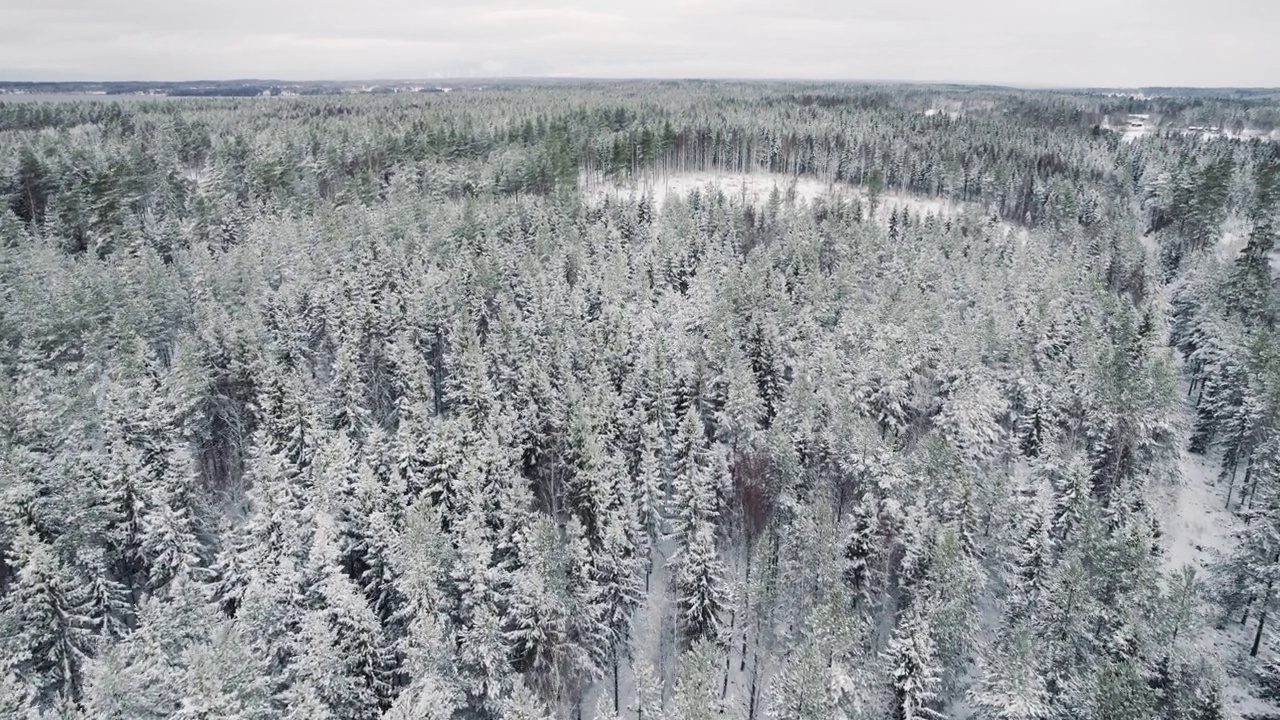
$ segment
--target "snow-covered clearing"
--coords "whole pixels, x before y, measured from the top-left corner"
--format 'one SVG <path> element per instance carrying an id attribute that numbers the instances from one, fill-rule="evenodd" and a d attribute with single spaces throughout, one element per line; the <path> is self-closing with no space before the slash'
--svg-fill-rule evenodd
<path id="1" fill-rule="evenodd" d="M 944 108 L 932 107 L 923 111 L 923 114 L 927 117 L 931 117 L 943 114 L 949 119 L 954 120 L 959 119 L 962 115 L 957 104 L 950 104 L 952 107 Z"/>
<path id="2" fill-rule="evenodd" d="M 1161 126 L 1158 118 L 1154 121 L 1149 114 L 1131 114 L 1126 116 L 1113 118 L 1109 116 L 1103 118 L 1101 127 L 1121 133 L 1121 142 L 1133 142 L 1153 133 L 1164 132 L 1198 136 L 1205 140 L 1222 138 L 1248 140 L 1257 139 L 1268 141 L 1280 140 L 1280 130 L 1261 130 L 1253 128 L 1244 128 L 1237 131 L 1230 131 L 1214 126 L 1198 126 L 1178 127 L 1170 125 Z"/>
<path id="3" fill-rule="evenodd" d="M 1197 135 L 1206 140 L 1222 138 L 1232 138 L 1245 140 L 1252 139 L 1259 139 L 1265 141 L 1273 141 L 1280 137 L 1280 132 L 1274 130 L 1270 131 L 1264 131 L 1251 128 L 1244 128 L 1238 132 L 1230 131 L 1215 127 L 1202 127 L 1192 126 L 1178 131 L 1185 135 Z"/>
<path id="4" fill-rule="evenodd" d="M 1223 224 L 1217 250 L 1224 261 L 1234 260 L 1245 247 L 1247 243 L 1250 230 L 1249 222 L 1239 215 L 1231 214 Z"/>
<path id="5" fill-rule="evenodd" d="M 622 199 L 650 197 L 659 209 L 670 197 L 686 198 L 695 191 L 705 193 L 718 191 L 743 203 L 759 207 L 769 202 L 775 190 L 782 201 L 809 204 L 819 199 L 835 202 L 859 201 L 866 208 L 871 208 L 870 196 L 865 188 L 844 183 L 826 182 L 812 177 L 763 172 L 741 173 L 689 172 L 685 173 L 647 174 L 630 182 L 616 182 L 596 174 L 579 176 L 579 186 L 588 199 L 599 202 L 607 198 Z M 890 216 L 905 209 L 917 216 L 957 217 L 965 215 L 987 215 L 986 209 L 975 203 L 965 203 L 945 198 L 898 192 L 880 194 L 874 205 L 874 220 L 884 226 L 888 226 Z M 1006 233 L 1015 233 L 1022 243 L 1028 239 L 1028 230 L 1003 220 L 1000 224 Z"/>
<path id="6" fill-rule="evenodd" d="M 1217 248 L 1218 254 L 1222 261 L 1229 263 L 1234 261 L 1246 247 L 1252 228 L 1248 220 L 1238 215 L 1233 214 L 1224 222 Z M 1270 252 L 1269 259 L 1273 276 L 1280 275 L 1280 248 L 1275 248 Z"/>
<path id="7" fill-rule="evenodd" d="M 1145 136 L 1150 131 L 1150 116 L 1146 114 L 1130 114 L 1121 118 L 1104 117 L 1101 127 L 1120 132 L 1122 142 L 1132 142 Z"/>
<path id="8" fill-rule="evenodd" d="M 650 196 L 659 208 L 671 197 L 686 197 L 695 191 L 706 192 L 718 190 L 747 204 L 760 205 L 768 201 L 776 189 L 780 198 L 806 202 L 837 193 L 851 196 L 855 194 L 852 187 L 842 184 L 826 183 L 811 177 L 785 175 L 774 173 L 730 173 L 689 172 L 685 173 L 645 174 L 630 182 L 622 183 L 603 178 L 597 174 L 593 176 L 583 174 L 578 184 L 590 198 L 598 201 L 607 198 L 624 198 Z"/>

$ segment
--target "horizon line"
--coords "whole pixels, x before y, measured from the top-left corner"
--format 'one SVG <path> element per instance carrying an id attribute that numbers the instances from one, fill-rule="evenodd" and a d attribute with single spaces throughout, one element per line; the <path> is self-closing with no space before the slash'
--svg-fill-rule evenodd
<path id="1" fill-rule="evenodd" d="M 1280 91 L 1280 86 L 1222 85 L 1180 85 L 1164 84 L 1130 85 L 1008 83 L 992 81 L 877 79 L 855 78 L 821 78 L 715 77 L 711 76 L 663 77 L 628 76 L 623 77 L 549 75 L 496 75 L 490 76 L 393 77 L 374 77 L 343 79 L 319 78 L 297 79 L 240 77 L 217 79 L 211 78 L 178 80 L 134 79 L 105 80 L 101 79 L 41 80 L 0 78 L 0 85 L 171 84 L 260 83 L 285 84 L 422 83 L 439 83 L 457 81 L 470 83 L 514 81 L 537 82 L 681 82 L 802 83 L 817 84 L 950 86 L 1026 90 L 1150 90 L 1154 89 Z"/>

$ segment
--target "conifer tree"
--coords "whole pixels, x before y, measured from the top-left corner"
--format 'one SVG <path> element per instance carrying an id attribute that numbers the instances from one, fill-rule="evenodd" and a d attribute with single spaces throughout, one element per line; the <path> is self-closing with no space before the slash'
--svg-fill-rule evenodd
<path id="1" fill-rule="evenodd" d="M 82 579 L 61 561 L 49 545 L 34 537 L 25 534 L 16 537 L 12 551 L 17 563 L 16 577 L 0 603 L 0 623 L 2 623 L 7 672 L 17 674 L 41 704 L 74 703 L 80 698 L 82 666 L 94 649 L 94 631 L 101 621 L 93 615 L 92 599 Z"/>
<path id="2" fill-rule="evenodd" d="M 915 610 L 907 613 L 898 624 L 887 648 L 885 658 L 889 665 L 889 680 L 893 695 L 892 716 L 897 720 L 916 720 L 938 718 L 943 716 L 931 706 L 937 695 L 939 676 L 935 647 L 927 620 Z"/>

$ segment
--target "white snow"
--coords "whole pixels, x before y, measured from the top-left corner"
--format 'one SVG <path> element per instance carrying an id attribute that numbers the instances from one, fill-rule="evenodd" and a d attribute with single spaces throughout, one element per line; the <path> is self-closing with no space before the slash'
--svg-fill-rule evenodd
<path id="1" fill-rule="evenodd" d="M 825 182 L 812 177 L 786 175 L 766 172 L 738 173 L 689 172 L 685 173 L 649 174 L 630 182 L 616 182 L 597 174 L 581 174 L 578 185 L 589 200 L 599 202 L 607 198 L 623 199 L 650 196 L 659 209 L 671 197 L 687 198 L 693 191 L 706 192 L 719 191 L 746 204 L 761 206 L 768 202 L 775 188 L 782 200 L 808 204 L 820 198 L 836 201 L 859 200 L 865 209 L 870 207 L 869 195 L 865 188 L 843 183 Z M 880 195 L 875 206 L 874 220 L 887 228 L 891 214 L 905 209 L 918 216 L 956 217 L 967 214 L 987 214 L 985 208 L 975 203 L 965 203 L 942 197 L 934 197 L 894 191 Z M 1000 224 L 1005 233 L 1014 233 L 1024 245 L 1029 237 L 1028 231 L 1003 220 Z"/>
<path id="2" fill-rule="evenodd" d="M 1184 128 L 1165 126 L 1163 130 L 1189 135 L 1195 135 L 1207 140 L 1219 138 L 1250 139 L 1260 139 L 1266 141 L 1280 140 L 1280 130 L 1265 131 L 1253 128 L 1244 128 L 1239 133 L 1216 126 L 1203 126 L 1191 125 Z M 1121 119 L 1114 121 L 1110 116 L 1104 117 L 1100 126 L 1120 133 L 1122 142 L 1133 142 L 1161 129 L 1158 120 L 1152 121 L 1149 114 L 1130 114 Z"/>
<path id="3" fill-rule="evenodd" d="M 1223 224 L 1221 234 L 1217 248 L 1219 258 L 1224 262 L 1229 263 L 1234 262 L 1247 245 L 1252 228 L 1248 220 L 1238 215 L 1231 215 Z M 1280 248 L 1272 250 L 1269 256 L 1269 261 L 1273 276 L 1280 276 Z"/>
<path id="4" fill-rule="evenodd" d="M 637 667 L 653 668 L 657 687 L 654 699 L 660 702 L 667 713 L 673 707 L 679 663 L 676 658 L 678 651 L 676 607 L 672 580 L 667 564 L 678 547 L 675 539 L 667 536 L 654 547 L 654 564 L 649 588 L 633 620 L 630 642 L 619 663 L 619 702 L 618 717 L 628 720 L 637 717 Z M 730 595 L 729 608 L 725 620 L 733 622 L 727 645 L 729 666 L 728 682 L 725 688 L 724 707 L 734 709 L 746 709 L 750 691 L 755 639 L 754 627 L 745 624 L 742 590 L 745 571 L 745 556 L 740 552 L 732 552 L 725 559 Z M 606 675 L 586 690 L 582 704 L 582 719 L 613 718 L 613 681 L 611 669 L 606 669 Z M 762 689 L 774 672 L 767 663 L 766 653 L 761 653 L 757 682 Z M 758 695 L 758 701 L 763 705 L 765 698 Z M 747 658 L 743 656 L 743 647 L 747 648 Z M 763 709 L 759 708 L 758 716 L 763 716 Z"/>
<path id="5" fill-rule="evenodd" d="M 1101 127 L 1121 133 L 1121 142 L 1132 142 L 1147 135 L 1151 128 L 1150 116 L 1146 114 L 1130 114 L 1114 122 L 1110 116 L 1104 117 Z"/>
<path id="6" fill-rule="evenodd" d="M 943 114 L 949 119 L 954 120 L 961 118 L 961 112 L 954 109 L 941 109 L 936 107 L 932 107 L 923 111 L 923 114 L 927 117 L 931 117 Z"/>
<path id="7" fill-rule="evenodd" d="M 676 540 L 668 537 L 658 542 L 653 549 L 653 567 L 649 579 L 649 586 L 633 619 L 628 647 L 621 650 L 618 666 L 618 705 L 616 716 L 623 718 L 638 718 L 637 668 L 648 667 L 653 670 L 659 696 L 664 707 L 673 701 L 675 685 L 676 621 L 675 597 L 667 564 L 677 547 Z M 605 668 L 605 676 L 588 688 L 583 696 L 581 717 L 585 719 L 614 717 L 612 667 Z"/>
<path id="8" fill-rule="evenodd" d="M 1187 566 L 1194 568 L 1201 582 L 1207 581 L 1209 567 L 1232 548 L 1232 534 L 1241 523 L 1240 518 L 1225 508 L 1226 486 L 1217 486 L 1218 464 L 1216 457 L 1194 455 L 1184 450 L 1181 457 L 1182 483 L 1170 489 L 1165 504 L 1162 526 L 1165 556 L 1170 570 L 1176 572 Z M 1268 653 L 1261 653 L 1259 658 L 1248 657 L 1256 625 L 1251 622 L 1245 626 L 1230 620 L 1222 627 L 1216 627 L 1208 621 L 1217 612 L 1207 597 L 1202 608 L 1204 619 L 1196 645 L 1197 649 L 1220 664 L 1224 671 L 1224 701 L 1231 718 L 1254 714 L 1280 714 L 1280 705 L 1260 699 L 1251 679 L 1259 670 Z M 1182 387 L 1185 398 L 1185 382 Z"/>
<path id="9" fill-rule="evenodd" d="M 1229 262 L 1235 259 L 1247 244 L 1250 228 L 1249 222 L 1244 218 L 1235 214 L 1233 214 L 1227 218 L 1222 227 L 1218 245 L 1219 256 L 1225 261 Z"/>
<path id="10" fill-rule="evenodd" d="M 792 195 L 796 201 L 810 202 L 840 189 L 851 190 L 849 186 L 826 183 L 811 177 L 785 175 L 774 173 L 732 173 L 688 172 L 689 173 L 646 174 L 634 181 L 627 183 L 614 182 L 597 174 L 580 176 L 579 185 L 589 197 L 598 201 L 608 197 L 620 198 L 652 196 L 658 208 L 670 197 L 686 197 L 695 190 L 703 192 L 718 190 L 745 203 L 760 205 L 768 201 L 775 188 L 783 199 Z"/>

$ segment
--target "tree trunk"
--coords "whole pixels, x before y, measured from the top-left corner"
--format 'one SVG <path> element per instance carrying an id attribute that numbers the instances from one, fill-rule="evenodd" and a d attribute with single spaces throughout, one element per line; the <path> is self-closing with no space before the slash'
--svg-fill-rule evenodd
<path id="1" fill-rule="evenodd" d="M 619 664 L 617 644 L 615 642 L 613 650 L 613 701 L 615 713 L 620 715 L 619 694 Z"/>
<path id="2" fill-rule="evenodd" d="M 648 540 L 647 557 L 648 561 L 646 566 L 645 579 L 645 592 L 647 596 L 650 591 L 650 579 L 654 564 L 654 551 L 652 545 L 654 541 L 652 537 Z M 648 533 L 649 529 L 644 532 Z"/>
<path id="3" fill-rule="evenodd" d="M 740 667 L 740 672 L 745 672 L 748 638 L 748 633 L 747 626 L 744 622 Z M 749 593 L 751 566 L 751 553 L 748 548 L 746 560 L 746 576 L 745 585 L 748 589 L 747 594 L 748 613 L 750 609 L 750 597 Z"/>
<path id="4" fill-rule="evenodd" d="M 1274 579 L 1268 581 L 1268 583 L 1262 599 L 1262 606 L 1260 611 L 1258 627 L 1253 645 L 1251 651 L 1251 656 L 1256 657 L 1258 651 L 1272 591 Z M 1249 608 L 1252 603 L 1252 597 L 1245 608 L 1245 612 L 1241 622 L 1242 625 L 1247 622 L 1249 612 Z M 1278 551 L 1274 557 L 1272 563 L 1273 565 L 1280 562 L 1280 551 Z"/>
<path id="5" fill-rule="evenodd" d="M 731 659 L 732 653 L 730 644 L 726 649 L 725 667 L 720 698 L 722 702 L 727 696 L 727 690 L 731 668 Z M 731 614 L 729 633 L 729 637 L 731 640 L 735 628 L 737 611 L 735 607 Z"/>
<path id="6" fill-rule="evenodd" d="M 1263 632 L 1267 611 L 1265 605 L 1260 612 L 1257 629 L 1250 653 L 1251 657 L 1257 657 Z"/>
<path id="7" fill-rule="evenodd" d="M 1242 484 L 1242 495 L 1244 492 L 1244 488 L 1248 487 L 1252 474 L 1252 459 L 1246 464 L 1246 470 Z M 1246 525 L 1250 519 L 1246 518 Z M 1229 497 L 1228 499 L 1228 510 L 1229 508 Z M 1243 503 L 1243 498 L 1241 502 Z"/>
<path id="8" fill-rule="evenodd" d="M 1233 466 L 1233 470 L 1228 489 L 1227 503 L 1225 507 L 1229 510 L 1230 503 L 1235 481 L 1235 471 Z M 1242 483 L 1242 487 L 1248 483 L 1250 478 L 1250 467 L 1247 463 L 1246 467 L 1246 471 L 1244 479 Z"/>
<path id="9" fill-rule="evenodd" d="M 727 690 L 731 668 L 731 651 L 726 652 L 726 662 L 722 686 L 720 699 L 722 703 L 727 698 Z"/>
<path id="10" fill-rule="evenodd" d="M 1248 497 L 1248 501 L 1247 505 L 1248 509 L 1252 509 L 1252 503 L 1256 496 L 1256 487 L 1258 483 L 1257 475 L 1255 473 L 1252 480 L 1249 484 L 1247 492 Z"/>

